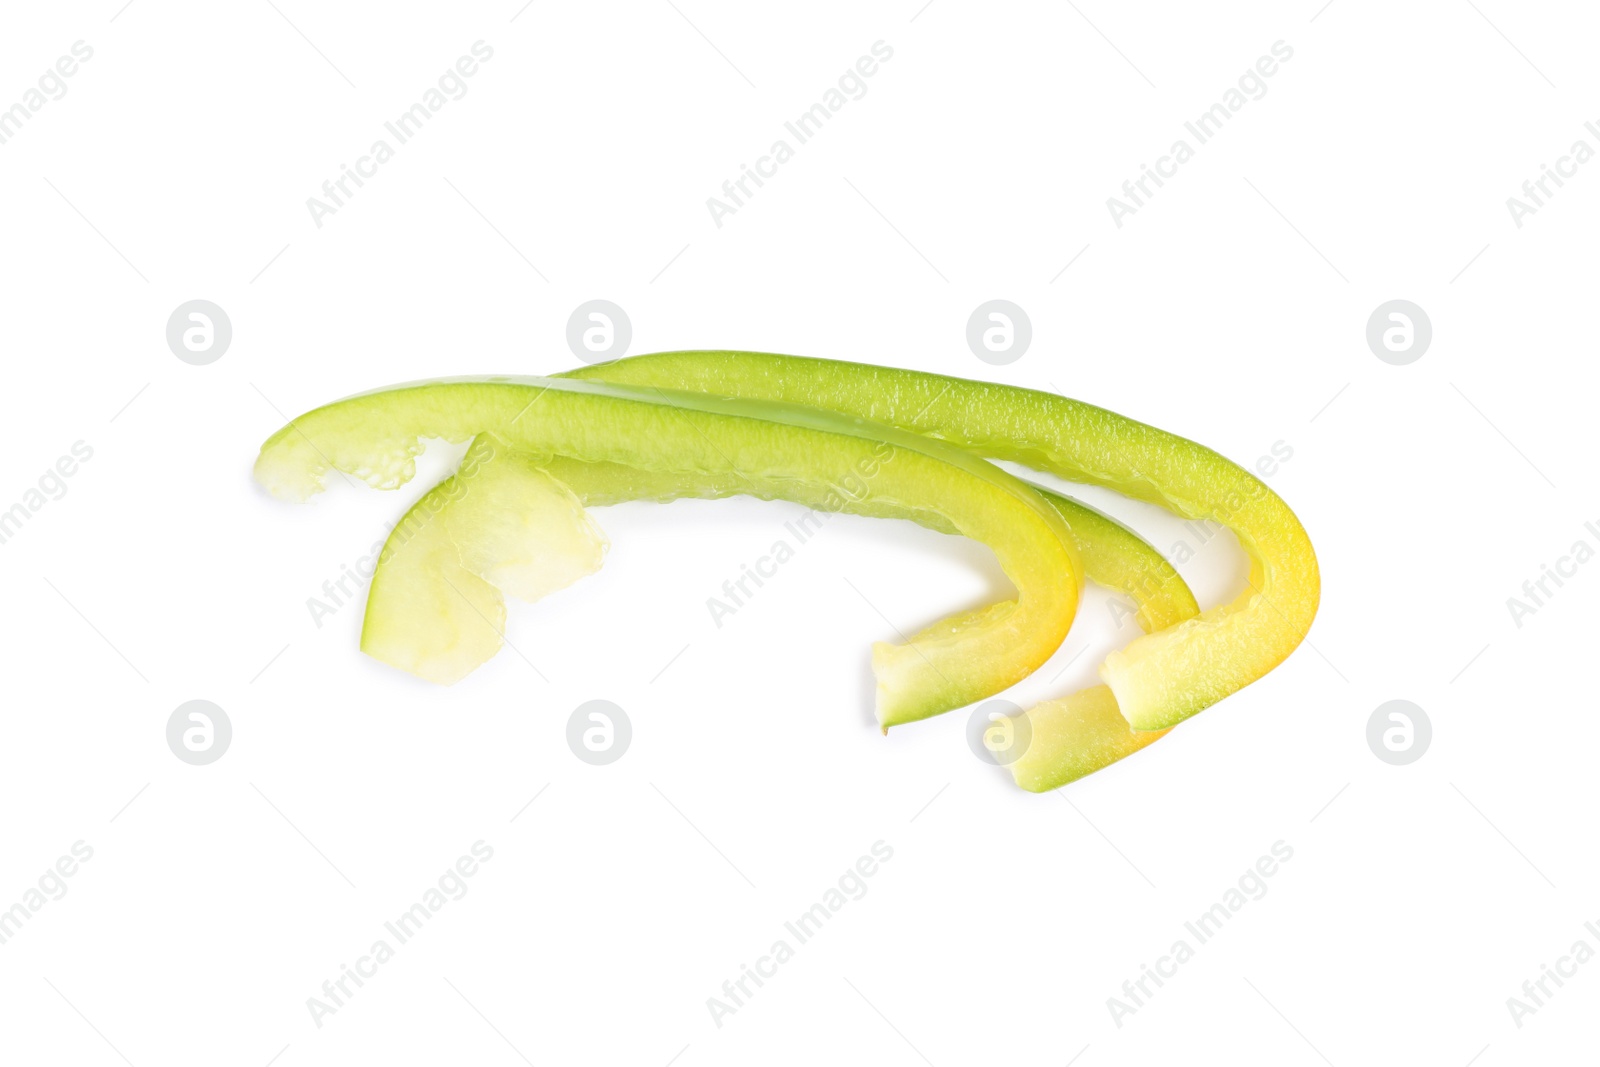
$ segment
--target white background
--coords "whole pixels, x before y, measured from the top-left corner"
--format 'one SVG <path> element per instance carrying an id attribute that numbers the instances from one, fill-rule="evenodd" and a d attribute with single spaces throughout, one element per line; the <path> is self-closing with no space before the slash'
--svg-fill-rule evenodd
<path id="1" fill-rule="evenodd" d="M 1588 566 L 1517 628 L 1505 602 L 1600 520 L 1592 488 L 1593 252 L 1600 165 L 1585 168 L 1519 229 L 1504 203 L 1600 118 L 1592 13 L 1575 3 L 1107 4 L 571 2 L 332 5 L 114 0 L 10 9 L 0 40 L 0 106 L 10 106 L 78 39 L 95 55 L 0 151 L 6 419 L 0 509 L 17 502 L 79 439 L 95 454 L 0 552 L 7 654 L 0 907 L 10 906 L 79 839 L 95 854 L 0 952 L 0 1059 L 16 1063 L 137 1064 L 924 1062 L 1410 1064 L 1574 1062 L 1591 1051 L 1600 965 L 1587 965 L 1518 1029 L 1505 1002 L 1600 920 L 1600 868 L 1592 852 L 1594 572 Z M 634 352 L 719 345 L 858 359 L 1057 389 L 1200 440 L 1247 465 L 1282 441 L 1294 455 L 1271 480 L 1314 537 L 1325 589 L 1311 638 L 1284 665 L 1142 754 L 1052 795 L 1026 795 L 967 751 L 963 711 L 880 735 L 871 723 L 868 645 L 1007 591 L 986 550 L 906 525 L 839 517 L 719 630 L 704 601 L 770 546 L 796 507 L 740 500 L 598 510 L 613 545 L 603 572 L 537 605 L 511 607 L 509 649 L 453 689 L 430 688 L 358 653 L 359 604 L 316 626 L 306 608 L 453 459 L 438 448 L 399 494 L 335 487 L 305 508 L 273 502 L 249 480 L 256 448 L 287 416 L 354 391 L 419 377 L 565 369 L 567 315 L 598 296 L 632 316 Z M 319 230 L 305 205 L 479 39 L 495 50 L 467 88 Z M 1105 204 L 1280 39 L 1295 51 L 1256 99 L 1119 230 Z M 719 230 L 704 205 L 880 39 L 895 50 L 867 87 Z M 427 927 L 319 1029 L 305 1005 L 480 838 L 495 855 Z M 825 929 L 719 1029 L 705 1003 L 881 839 L 895 854 Z M 1106 1004 L 1281 839 L 1295 854 L 1215 939 L 1119 1028 Z M 1131 637 L 1094 594 L 1055 661 L 1007 696 L 1023 704 L 1093 683 L 1100 656 Z M 1418 302 L 1433 320 L 1433 346 L 1409 367 L 1380 363 L 1363 338 L 1371 310 L 1395 297 Z M 233 320 L 233 346 L 211 366 L 182 364 L 165 345 L 168 314 L 195 297 L 217 301 Z M 963 339 L 971 309 L 999 296 L 1028 310 L 1034 344 L 1009 367 L 980 364 Z M 570 711 L 600 697 L 631 715 L 633 747 L 609 768 L 580 764 L 563 742 Z M 165 745 L 167 716 L 195 697 L 225 708 L 235 737 L 219 763 L 186 766 Z M 1396 697 L 1424 707 L 1435 738 L 1418 763 L 1389 767 L 1366 747 L 1367 717 Z M 1182 568 L 1207 606 L 1234 595 L 1242 556 L 1222 537 Z M 1184 531 L 1151 509 L 1111 505 L 1167 552 Z"/>

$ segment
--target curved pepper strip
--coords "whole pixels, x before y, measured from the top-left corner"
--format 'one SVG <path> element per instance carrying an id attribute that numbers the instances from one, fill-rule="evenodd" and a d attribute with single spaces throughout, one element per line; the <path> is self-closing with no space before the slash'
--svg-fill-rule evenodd
<path id="1" fill-rule="evenodd" d="M 873 515 L 879 505 L 928 514 L 990 547 L 1018 591 L 1018 598 L 944 620 L 901 645 L 877 644 L 873 650 L 880 722 L 886 726 L 920 719 L 982 699 L 1029 675 L 1060 646 L 1076 609 L 1081 579 L 1070 532 L 1056 511 L 1019 480 L 962 449 L 837 413 L 778 401 L 745 400 L 608 383 L 536 378 L 479 378 L 413 383 L 347 398 L 301 416 L 265 441 L 255 467 L 256 478 L 277 496 L 302 500 L 320 490 L 330 466 L 357 475 L 377 488 L 396 488 L 412 477 L 423 437 L 463 441 L 487 431 L 516 451 L 615 463 L 647 470 L 716 473 L 745 479 L 754 492 Z"/>
<path id="2" fill-rule="evenodd" d="M 541 470 L 530 454 L 514 452 L 487 433 L 473 439 L 456 471 L 419 498 L 392 529 L 380 553 L 368 592 L 361 634 L 362 652 L 427 681 L 448 686 L 461 679 L 498 653 L 504 641 L 506 593 L 528 601 L 537 600 L 600 568 L 608 542 L 572 492 Z"/>
<path id="3" fill-rule="evenodd" d="M 1189 587 L 1170 562 L 1136 533 L 1113 518 L 1084 503 L 1035 485 L 1035 490 L 1057 509 L 1072 531 L 1078 545 L 1085 578 L 1104 588 L 1127 595 L 1136 605 L 1135 621 L 1146 634 L 1171 627 L 1199 614 L 1199 607 Z"/>
<path id="4" fill-rule="evenodd" d="M 532 602 L 599 568 L 606 540 L 584 509 L 640 500 L 663 503 L 686 498 L 710 499 L 749 494 L 757 487 L 738 475 L 644 470 L 615 464 L 511 451 L 487 433 L 474 438 L 457 471 L 419 499 L 389 534 L 372 580 L 362 634 L 362 650 L 380 660 L 436 683 L 452 684 L 496 654 L 504 637 L 504 592 Z M 1198 613 L 1191 591 L 1163 557 L 1131 531 L 1084 504 L 1038 488 L 1070 526 L 1086 578 L 1111 590 L 1125 591 L 1134 601 L 1141 626 L 1150 631 Z M 934 514 L 877 502 L 872 511 L 881 516 L 903 518 L 952 535 L 958 531 Z"/>
<path id="5" fill-rule="evenodd" d="M 1170 628 L 1143 636 L 1108 657 L 1100 670 L 1122 717 L 1136 731 L 1167 729 L 1261 677 L 1286 658 L 1306 635 L 1319 602 L 1320 578 L 1314 551 L 1302 526 L 1283 500 L 1247 471 L 1206 447 L 1106 410 L 1049 393 L 922 372 L 792 356 L 729 351 L 687 351 L 633 357 L 568 372 L 564 376 L 802 403 L 858 416 L 959 445 L 989 458 L 1009 460 L 1071 480 L 1104 486 L 1163 507 L 1185 518 L 1216 521 L 1232 529 L 1251 561 L 1247 587 L 1235 600 Z"/>
<path id="6" fill-rule="evenodd" d="M 1080 559 L 1083 578 L 1132 599 L 1137 623 L 1147 634 L 1180 622 L 1200 612 L 1192 592 L 1173 566 L 1136 533 L 1088 505 L 1024 481 L 1056 509 L 1068 525 Z M 559 456 L 545 456 L 534 461 L 541 469 L 570 489 L 586 507 L 608 506 L 629 501 L 665 502 L 685 498 L 715 499 L 737 494 L 771 497 L 770 493 L 754 492 L 748 482 L 738 477 L 718 477 L 707 472 L 685 473 L 641 470 L 612 463 L 592 463 Z M 879 501 L 871 515 L 907 519 L 944 533 L 958 533 L 932 513 L 907 511 Z"/>
<path id="7" fill-rule="evenodd" d="M 1012 749 L 997 753 L 1020 786 L 1036 793 L 1070 783 L 1129 755 L 1163 737 L 1169 730 L 1135 731 L 1123 719 L 1109 688 L 1101 684 L 1055 700 L 1045 701 L 1026 710 L 1028 744 L 1019 757 Z M 1146 634 L 1176 625 L 1200 613 L 1190 588 L 1170 563 L 1138 534 L 1086 504 L 1034 484 L 1033 488 L 1060 513 L 1071 529 L 1085 577 L 1099 586 L 1128 595 L 1135 605 L 1137 623 Z M 750 492 L 749 486 L 740 479 L 639 470 L 611 463 L 588 463 L 564 457 L 542 457 L 533 464 L 571 490 L 586 508 L 639 500 L 663 502 L 687 497 L 716 498 Z M 908 518 L 942 532 L 956 532 L 925 514 L 902 514 L 888 508 L 880 516 Z M 372 586 L 377 591 L 383 570 L 382 564 Z"/>

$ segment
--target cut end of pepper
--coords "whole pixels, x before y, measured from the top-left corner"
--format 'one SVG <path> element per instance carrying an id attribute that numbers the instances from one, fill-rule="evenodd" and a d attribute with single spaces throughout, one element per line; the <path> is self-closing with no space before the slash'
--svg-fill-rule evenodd
<path id="1" fill-rule="evenodd" d="M 1013 729 L 1011 736 L 1028 738 L 1023 753 L 1007 765 L 1018 786 L 1032 792 L 1046 792 L 1080 779 L 1149 745 L 1166 734 L 1167 730 L 1135 731 L 1128 726 L 1109 687 L 1101 684 L 1033 707 L 1018 718 L 1027 720 Z M 986 741 L 998 757 L 1007 754 Z"/>
<path id="2" fill-rule="evenodd" d="M 448 685 L 460 680 L 498 652 L 504 641 L 505 592 L 525 601 L 535 601 L 599 569 L 608 542 L 570 490 L 538 468 L 531 456 L 513 451 L 486 434 L 478 436 L 469 449 L 457 473 L 426 493 L 391 532 L 381 553 L 369 595 L 360 644 L 364 653 L 430 682 Z"/>

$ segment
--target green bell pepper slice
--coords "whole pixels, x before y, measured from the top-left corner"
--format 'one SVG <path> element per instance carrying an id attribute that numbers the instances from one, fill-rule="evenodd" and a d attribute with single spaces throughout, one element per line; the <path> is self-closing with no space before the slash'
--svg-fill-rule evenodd
<path id="1" fill-rule="evenodd" d="M 566 372 L 565 377 L 698 391 L 718 395 L 797 402 L 864 418 L 963 447 L 988 458 L 1008 460 L 1070 480 L 1103 486 L 1163 507 L 1184 518 L 1214 520 L 1232 529 L 1251 561 L 1247 585 L 1234 600 L 1173 626 L 1141 637 L 1108 657 L 1100 671 L 1125 722 L 1137 731 L 1165 730 L 1260 678 L 1288 656 L 1306 636 L 1320 599 L 1320 578 L 1315 554 L 1304 528 L 1285 503 L 1252 474 L 1205 446 L 1092 405 L 1044 392 L 917 371 L 803 357 L 734 351 L 687 351 L 638 356 Z"/>
<path id="2" fill-rule="evenodd" d="M 940 621 L 899 646 L 879 642 L 873 649 L 878 718 L 885 727 L 923 718 L 991 696 L 1031 673 L 1060 646 L 1076 609 L 1081 575 L 1070 530 L 1057 512 L 1025 483 L 962 449 L 856 417 L 776 400 L 727 398 L 657 387 L 558 379 L 489 377 L 411 383 L 359 395 L 310 411 L 266 440 L 254 468 L 257 480 L 277 496 L 300 501 L 320 490 L 330 467 L 354 474 L 377 488 L 393 489 L 412 478 L 423 437 L 463 441 L 488 433 L 515 452 L 616 464 L 641 470 L 740 478 L 748 492 L 863 514 L 915 513 L 988 545 L 1017 589 L 1017 598 Z"/>

